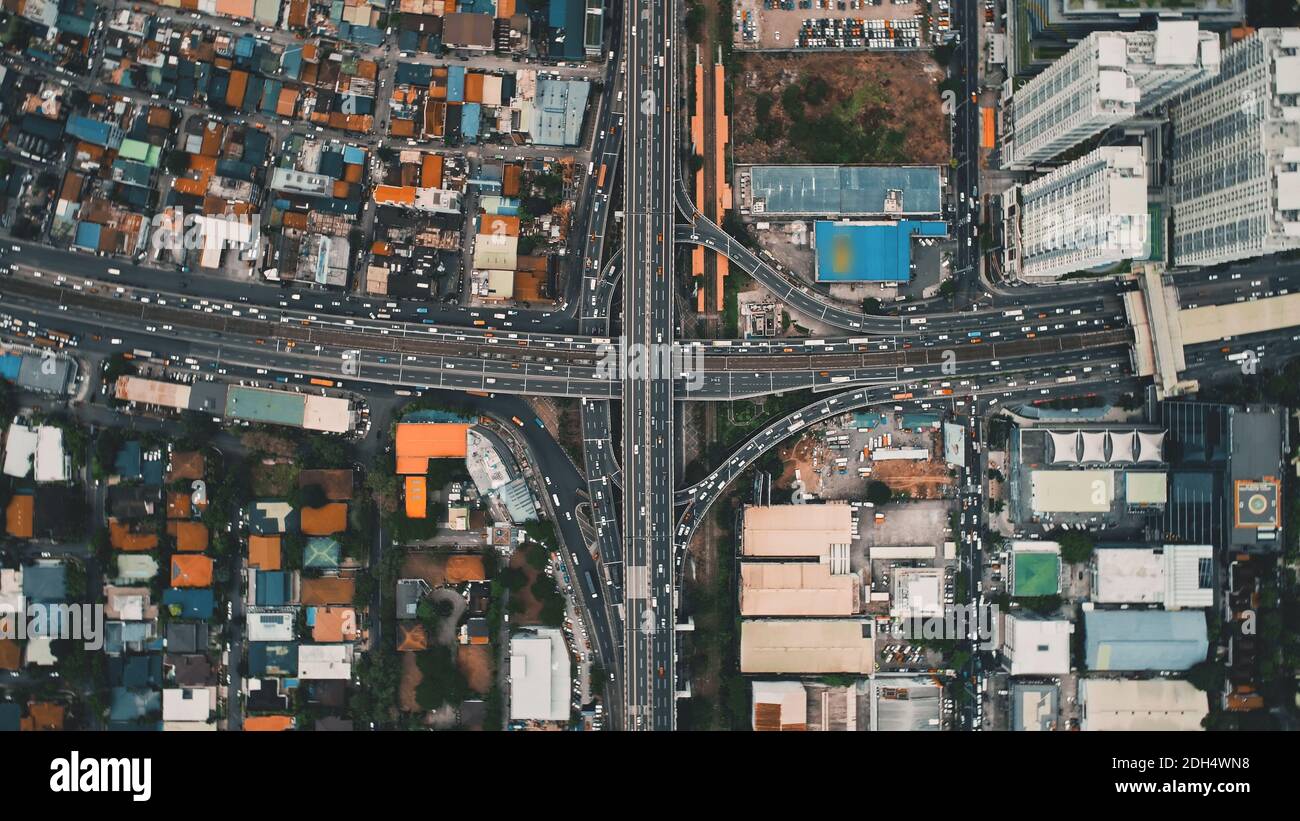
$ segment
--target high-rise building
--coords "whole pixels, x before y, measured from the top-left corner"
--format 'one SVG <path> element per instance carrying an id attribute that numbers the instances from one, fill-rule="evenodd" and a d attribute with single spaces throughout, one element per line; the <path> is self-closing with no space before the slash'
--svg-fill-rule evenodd
<path id="1" fill-rule="evenodd" d="M 1004 263 L 1007 276 L 1035 283 L 1052 282 L 1067 274 L 1147 256 L 1149 245 L 1146 166 L 1143 149 L 1136 146 L 1104 146 L 1023 186 L 1015 186 L 1002 197 L 1006 235 Z"/>
<path id="2" fill-rule="evenodd" d="M 1173 142 L 1172 150 L 1173 262 L 1177 265 L 1212 265 L 1300 247 L 1300 28 L 1262 29 L 1224 51 L 1222 69 L 1217 77 L 1185 93 L 1172 108 Z"/>
<path id="3" fill-rule="evenodd" d="M 1013 92 L 1004 108 L 1003 168 L 1026 169 L 1048 161 L 1107 128 L 1159 106 L 1195 84 L 1218 74 L 1220 57 L 1219 42 L 1215 34 L 1199 30 L 1196 21 L 1160 21 L 1154 31 L 1092 33 L 1034 79 Z"/>

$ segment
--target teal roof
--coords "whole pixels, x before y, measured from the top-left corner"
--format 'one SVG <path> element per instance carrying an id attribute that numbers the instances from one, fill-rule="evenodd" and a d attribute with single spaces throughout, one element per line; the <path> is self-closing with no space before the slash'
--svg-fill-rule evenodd
<path id="1" fill-rule="evenodd" d="M 1040 551 L 1014 553 L 1012 559 L 1014 588 L 1011 594 L 1016 597 L 1033 597 L 1054 595 L 1060 592 L 1060 575 L 1061 561 L 1058 554 Z"/>
<path id="2" fill-rule="evenodd" d="M 313 537 L 308 539 L 303 554 L 302 566 L 308 568 L 338 568 L 342 555 L 342 549 L 340 544 L 337 540 L 326 537 Z"/>
<path id="3" fill-rule="evenodd" d="M 1094 671 L 1142 671 L 1185 670 L 1206 659 L 1208 644 L 1205 614 L 1199 610 L 1167 611 L 1147 610 L 1099 611 L 1084 612 L 1087 668 Z"/>
<path id="4" fill-rule="evenodd" d="M 294 426 L 301 426 L 304 420 L 305 408 L 305 397 L 301 394 L 272 390 L 231 386 L 227 392 L 226 413 L 228 417 L 251 421 Z"/>

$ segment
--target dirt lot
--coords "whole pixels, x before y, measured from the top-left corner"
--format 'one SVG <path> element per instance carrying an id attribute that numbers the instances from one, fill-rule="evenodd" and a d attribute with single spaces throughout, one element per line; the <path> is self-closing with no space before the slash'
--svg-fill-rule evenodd
<path id="1" fill-rule="evenodd" d="M 437 588 L 445 584 L 446 580 L 445 570 L 447 557 L 418 552 L 409 552 L 402 563 L 402 578 L 422 578 L 433 588 Z"/>
<path id="2" fill-rule="evenodd" d="M 492 680 L 492 668 L 491 655 L 492 651 L 490 645 L 460 645 L 457 649 L 457 666 L 464 675 L 470 689 L 480 694 L 486 695 L 491 688 Z"/>
<path id="3" fill-rule="evenodd" d="M 298 466 L 291 462 L 272 463 L 268 464 L 264 461 L 253 466 L 252 471 L 253 494 L 259 497 L 284 497 L 290 495 L 296 487 L 299 470 Z"/>
<path id="4" fill-rule="evenodd" d="M 423 678 L 417 664 L 418 653 L 412 652 L 400 653 L 402 666 L 399 693 L 399 703 L 402 711 L 410 713 L 422 712 L 419 707 L 416 697 L 416 690 Z"/>
<path id="5" fill-rule="evenodd" d="M 540 572 L 528 564 L 524 550 L 517 550 L 512 556 L 509 563 L 510 567 L 520 569 L 527 577 L 527 583 L 519 591 L 510 593 L 511 600 L 522 600 L 526 607 L 521 611 L 511 611 L 511 624 L 521 626 L 541 624 L 540 617 L 541 604 L 531 595 L 531 587 Z"/>
<path id="6" fill-rule="evenodd" d="M 739 59 L 741 67 L 732 84 L 735 90 L 732 114 L 734 159 L 737 164 L 822 162 L 945 164 L 950 158 L 947 119 L 942 113 L 938 85 L 943 72 L 928 52 L 900 53 L 800 54 L 796 55 L 748 54 Z M 804 129 L 797 128 L 781 98 L 788 87 L 815 77 L 825 81 L 825 98 L 816 103 L 806 94 L 791 93 L 803 102 Z M 820 126 L 837 127 L 833 133 Z"/>

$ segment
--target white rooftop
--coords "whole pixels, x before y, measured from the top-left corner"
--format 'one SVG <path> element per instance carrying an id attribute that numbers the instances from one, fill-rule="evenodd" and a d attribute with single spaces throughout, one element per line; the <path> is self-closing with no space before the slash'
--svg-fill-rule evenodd
<path id="1" fill-rule="evenodd" d="M 570 715 L 569 679 L 570 663 L 563 636 L 558 629 L 536 629 L 535 635 L 517 635 L 510 639 L 510 715 L 512 720 L 566 721 Z"/>

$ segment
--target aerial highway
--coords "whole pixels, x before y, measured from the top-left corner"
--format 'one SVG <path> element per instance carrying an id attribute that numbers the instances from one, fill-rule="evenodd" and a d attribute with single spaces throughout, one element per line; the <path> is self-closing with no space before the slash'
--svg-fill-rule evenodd
<path id="1" fill-rule="evenodd" d="M 671 730 L 676 728 L 674 658 L 674 588 L 671 533 L 674 472 L 674 432 L 673 375 L 654 367 L 646 374 L 624 366 L 622 376 L 623 486 L 624 726 L 632 730 Z M 624 136 L 624 193 L 623 297 L 626 343 L 648 352 L 673 343 L 674 186 L 677 140 L 671 109 L 676 96 L 674 36 L 676 4 L 626 0 L 624 15 L 626 71 L 624 89 L 630 113 Z"/>

